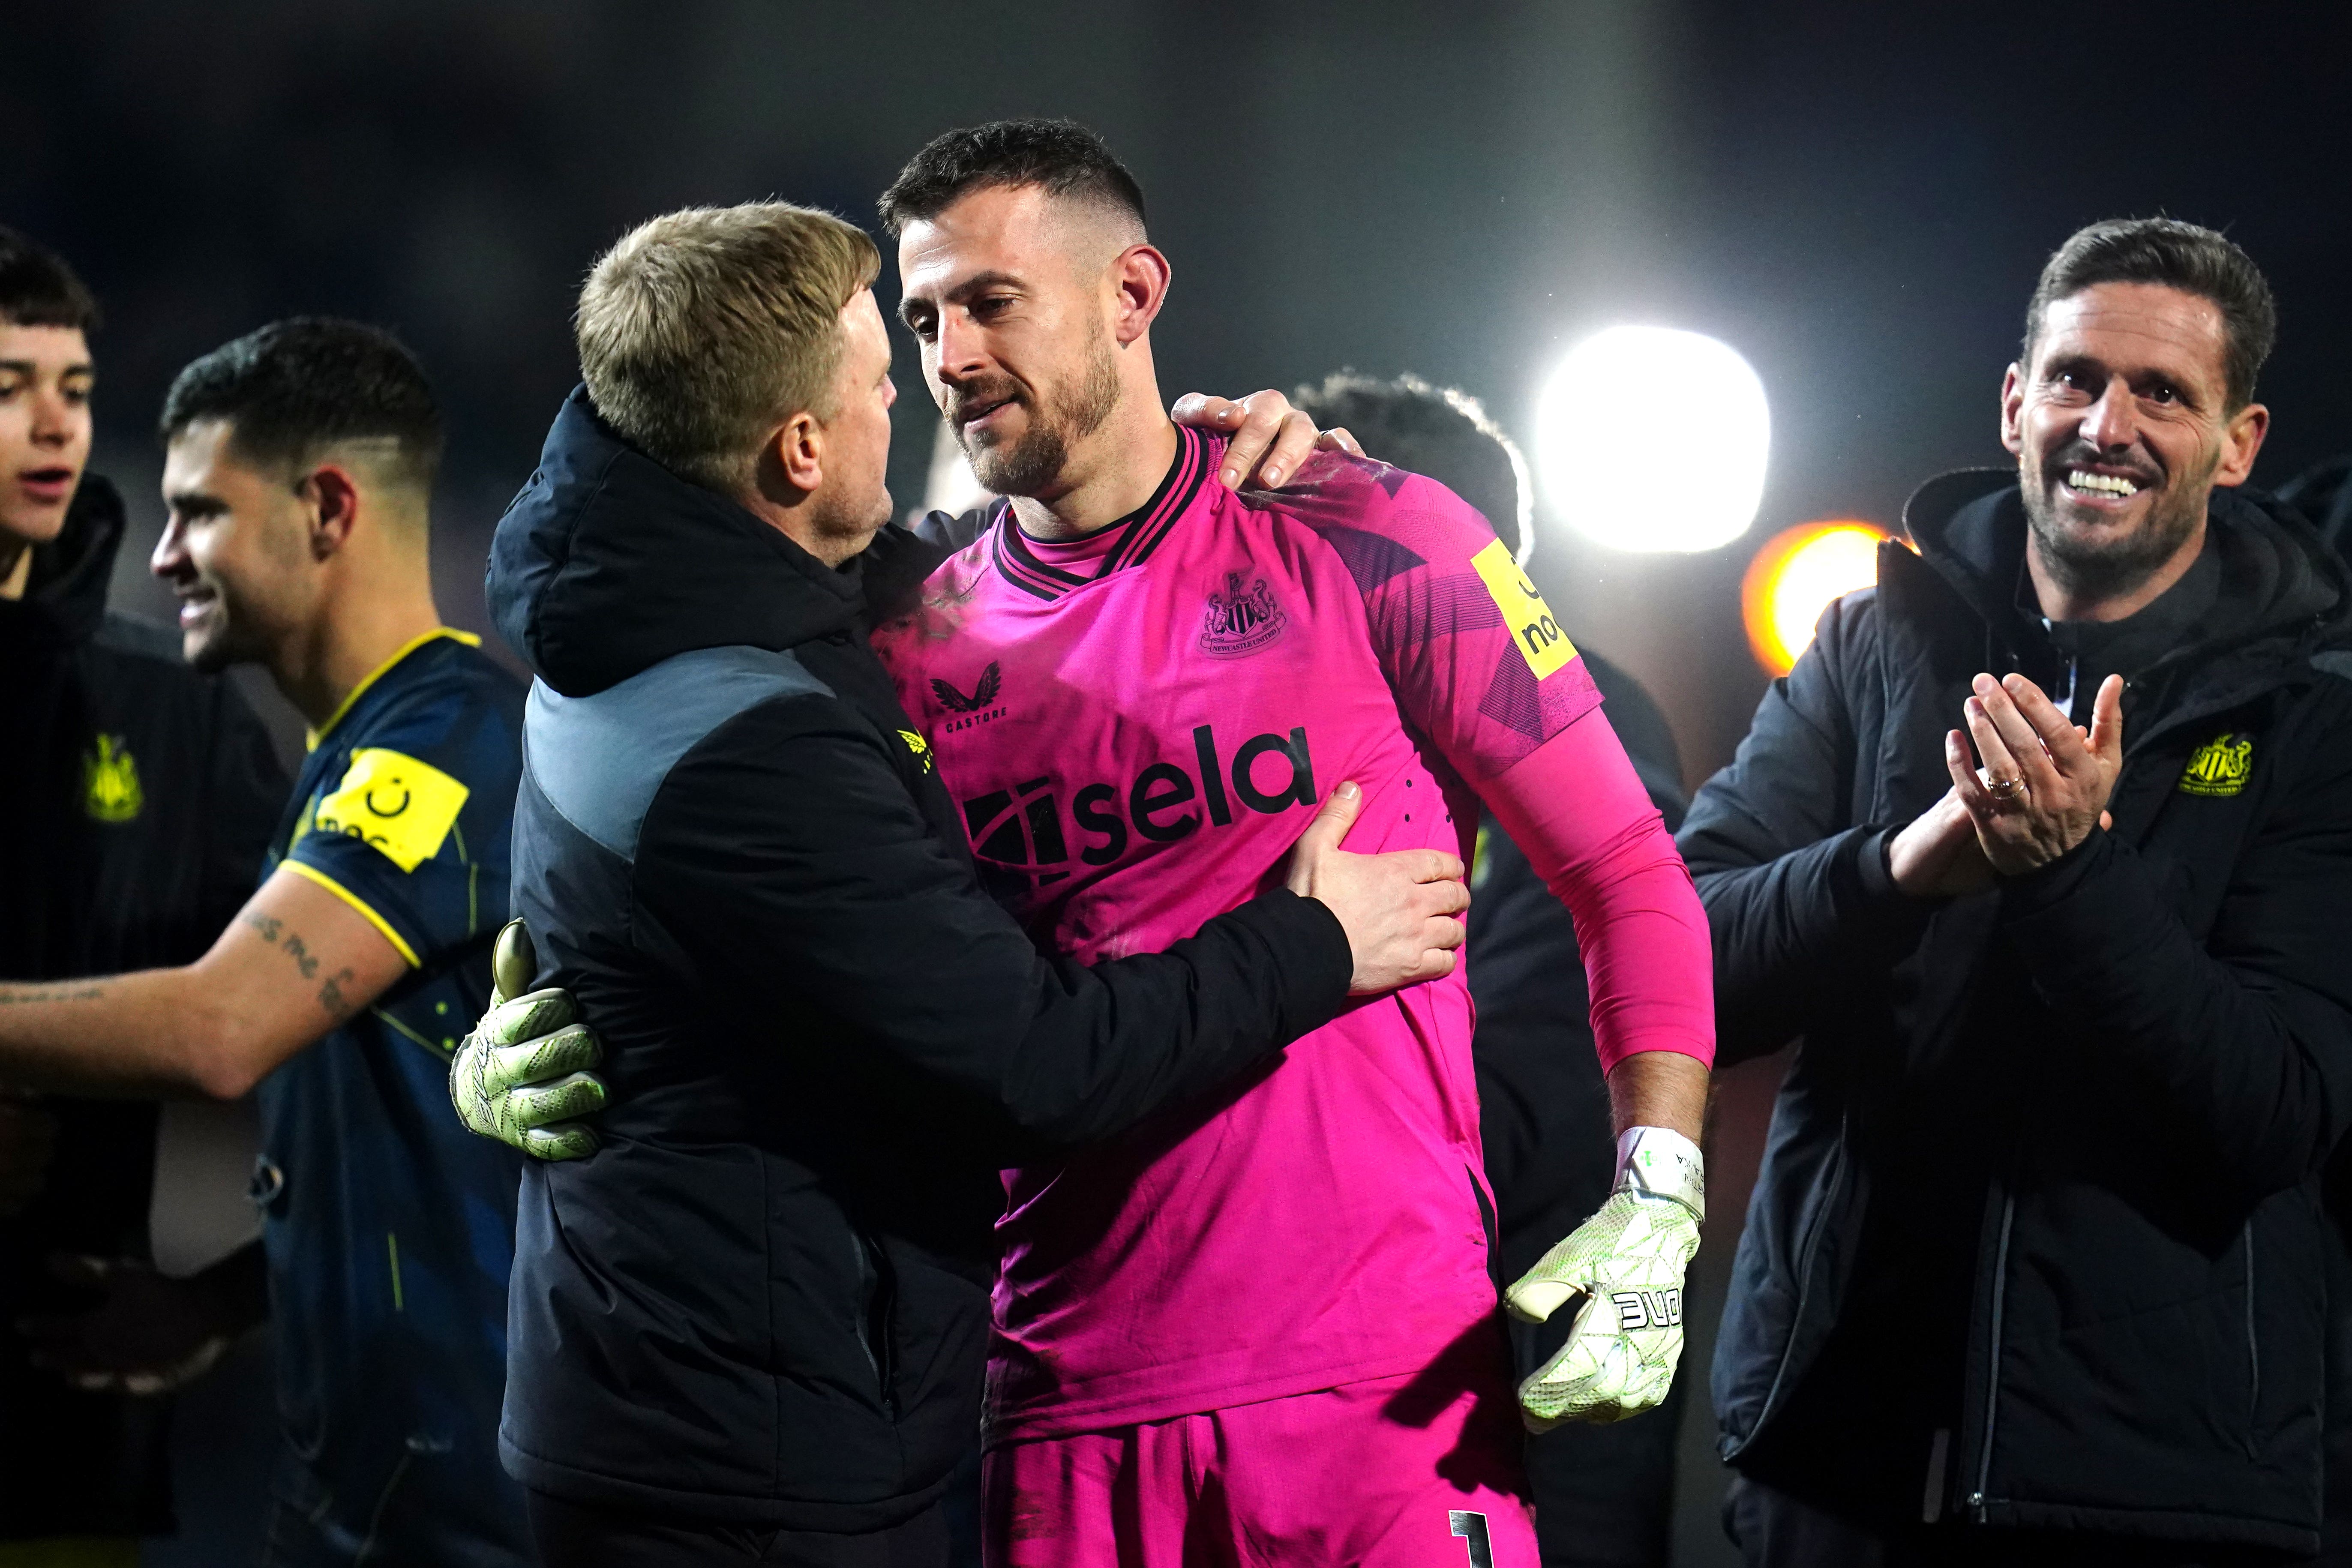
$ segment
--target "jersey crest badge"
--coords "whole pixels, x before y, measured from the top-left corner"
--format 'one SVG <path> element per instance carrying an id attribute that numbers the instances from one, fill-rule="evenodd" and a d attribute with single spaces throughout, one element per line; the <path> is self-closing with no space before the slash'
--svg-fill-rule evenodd
<path id="1" fill-rule="evenodd" d="M 2192 755 L 2180 778 L 2178 787 L 2181 793 L 2206 797 L 2229 797 L 2242 793 L 2251 772 L 2252 738 L 2225 733 L 2200 747 Z"/>
<path id="2" fill-rule="evenodd" d="M 1286 626 L 1286 617 L 1265 577 L 1260 576 L 1244 587 L 1244 575 L 1237 571 L 1226 573 L 1223 593 L 1211 592 L 1198 647 L 1209 656 L 1228 658 L 1244 657 L 1259 651 L 1278 640 Z"/>
<path id="3" fill-rule="evenodd" d="M 90 819 L 104 823 L 124 823 L 137 818 L 143 806 L 143 790 L 135 762 L 121 735 L 96 735 L 93 749 L 82 759 L 83 806 Z"/>
<path id="4" fill-rule="evenodd" d="M 319 800 L 312 814 L 317 830 L 357 838 L 379 850 L 405 874 L 438 853 L 470 792 L 467 786 L 432 765 L 386 748 L 362 748 L 352 752 L 350 765 L 337 789 Z"/>

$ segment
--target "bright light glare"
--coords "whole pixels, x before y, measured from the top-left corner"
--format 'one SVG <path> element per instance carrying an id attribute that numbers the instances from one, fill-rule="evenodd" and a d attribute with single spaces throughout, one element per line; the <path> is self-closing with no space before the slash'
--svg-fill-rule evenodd
<path id="1" fill-rule="evenodd" d="M 1866 522 L 1843 521 L 1803 524 L 1775 536 L 1754 558 L 1743 583 L 1743 614 L 1751 644 L 1759 662 L 1774 676 L 1786 674 L 1813 638 L 1816 623 L 1832 600 L 1876 583 L 1878 545 L 1887 535 Z"/>
<path id="2" fill-rule="evenodd" d="M 1606 330 L 1574 348 L 1551 375 L 1538 404 L 1534 443 L 1547 491 L 1562 519 L 1594 541 L 1626 551 L 1696 552 L 1717 548 L 1739 537 L 1752 522 L 1761 499 L 1769 440 L 1769 416 L 1764 389 L 1755 372 L 1733 348 L 1709 336 L 1671 329 L 1628 326 Z"/>

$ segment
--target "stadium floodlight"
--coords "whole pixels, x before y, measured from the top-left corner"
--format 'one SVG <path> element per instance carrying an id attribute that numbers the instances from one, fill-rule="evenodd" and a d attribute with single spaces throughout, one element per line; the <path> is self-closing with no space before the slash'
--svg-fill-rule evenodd
<path id="1" fill-rule="evenodd" d="M 1548 380 L 1537 406 L 1534 447 L 1548 497 L 1560 518 L 1593 541 L 1625 551 L 1698 552 L 1722 547 L 1746 532 L 1760 504 L 1769 441 L 1769 410 L 1762 384 L 1753 368 L 1730 346 L 1703 334 L 1659 327 L 1621 326 L 1601 331 L 1572 349 Z"/>
<path id="2" fill-rule="evenodd" d="M 1758 552 L 1745 574 L 1742 595 L 1744 622 L 1757 659 L 1772 676 L 1786 675 L 1812 639 L 1818 619 L 1832 600 L 1876 583 L 1878 548 L 1888 535 L 1868 522 L 1843 520 L 1802 524 L 1779 533 Z"/>

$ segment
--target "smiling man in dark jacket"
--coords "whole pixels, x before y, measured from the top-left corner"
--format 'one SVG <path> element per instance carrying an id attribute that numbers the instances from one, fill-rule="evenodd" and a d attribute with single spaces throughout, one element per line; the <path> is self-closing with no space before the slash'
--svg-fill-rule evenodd
<path id="1" fill-rule="evenodd" d="M 2343 960 L 2342 892 L 2352 874 L 2352 607 L 2346 571 L 2300 521 L 2241 491 L 2268 422 L 2252 387 L 2273 333 L 2270 290 L 2244 253 L 2215 233 L 2167 219 L 2085 228 L 2048 263 L 2003 390 L 2003 432 L 2019 468 L 1945 476 L 1914 497 L 1905 521 L 1916 550 L 1883 548 L 1878 585 L 1831 608 L 1809 653 L 1768 695 L 1735 763 L 1702 789 L 1680 837 L 1715 927 L 1724 1048 L 1755 1055 L 1801 1035 L 1749 1214 L 1714 1373 L 1724 1454 L 1741 1471 L 1731 1521 L 1751 1563 L 2200 1563 L 2315 1551 L 2321 1514 L 2325 1249 L 2317 1177 L 2352 1112 L 2352 970 Z"/>
<path id="2" fill-rule="evenodd" d="M 1459 861 L 1428 852 L 1366 859 L 1336 851 L 1349 807 L 1327 808 L 1290 879 L 1169 951 L 1092 967 L 1045 955 L 980 887 L 953 808 L 866 634 L 939 556 L 887 522 L 888 338 L 869 290 L 879 258 L 862 232 L 822 213 L 767 204 L 668 215 L 625 237 L 591 274 L 578 319 L 584 376 L 495 540 L 488 594 L 500 628 L 536 668 L 516 825 L 516 908 L 604 1043 L 616 1100 L 591 1157 L 531 1167 L 522 1194 L 502 1455 L 530 1489 L 533 1532 L 549 1566 L 725 1560 L 916 1565 L 945 1553 L 938 1499 L 974 1434 L 1002 1166 L 1049 1142 L 1097 1139 L 1235 1077 L 1336 1015 L 1349 994 L 1446 971 L 1459 940 Z"/>

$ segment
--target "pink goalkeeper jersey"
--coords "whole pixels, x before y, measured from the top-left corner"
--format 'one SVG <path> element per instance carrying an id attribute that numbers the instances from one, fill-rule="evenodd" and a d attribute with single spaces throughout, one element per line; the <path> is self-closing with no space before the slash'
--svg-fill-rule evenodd
<path id="1" fill-rule="evenodd" d="M 1320 455 L 1293 489 L 1235 494 L 1214 477 L 1223 440 L 1183 429 L 1171 472 L 1140 511 L 1077 542 L 1028 540 L 1001 505 L 987 532 L 932 574 L 920 610 L 875 639 L 961 812 L 985 876 L 1041 942 L 1088 961 L 1161 950 L 1279 881 L 1287 850 L 1328 790 L 1354 779 L 1366 800 L 1345 847 L 1361 853 L 1433 846 L 1466 858 L 1479 807 L 1469 787 L 1507 769 L 1601 700 L 1579 658 L 1479 515 L 1435 482 L 1369 462 Z M 1215 1102 L 1186 1107 L 1056 1165 L 1008 1172 L 989 1417 L 995 1440 L 1060 1435 L 1172 1417 L 1422 1369 L 1497 1310 L 1489 1273 L 1468 987 L 1460 968 L 1449 978 L 1359 1003 Z"/>

